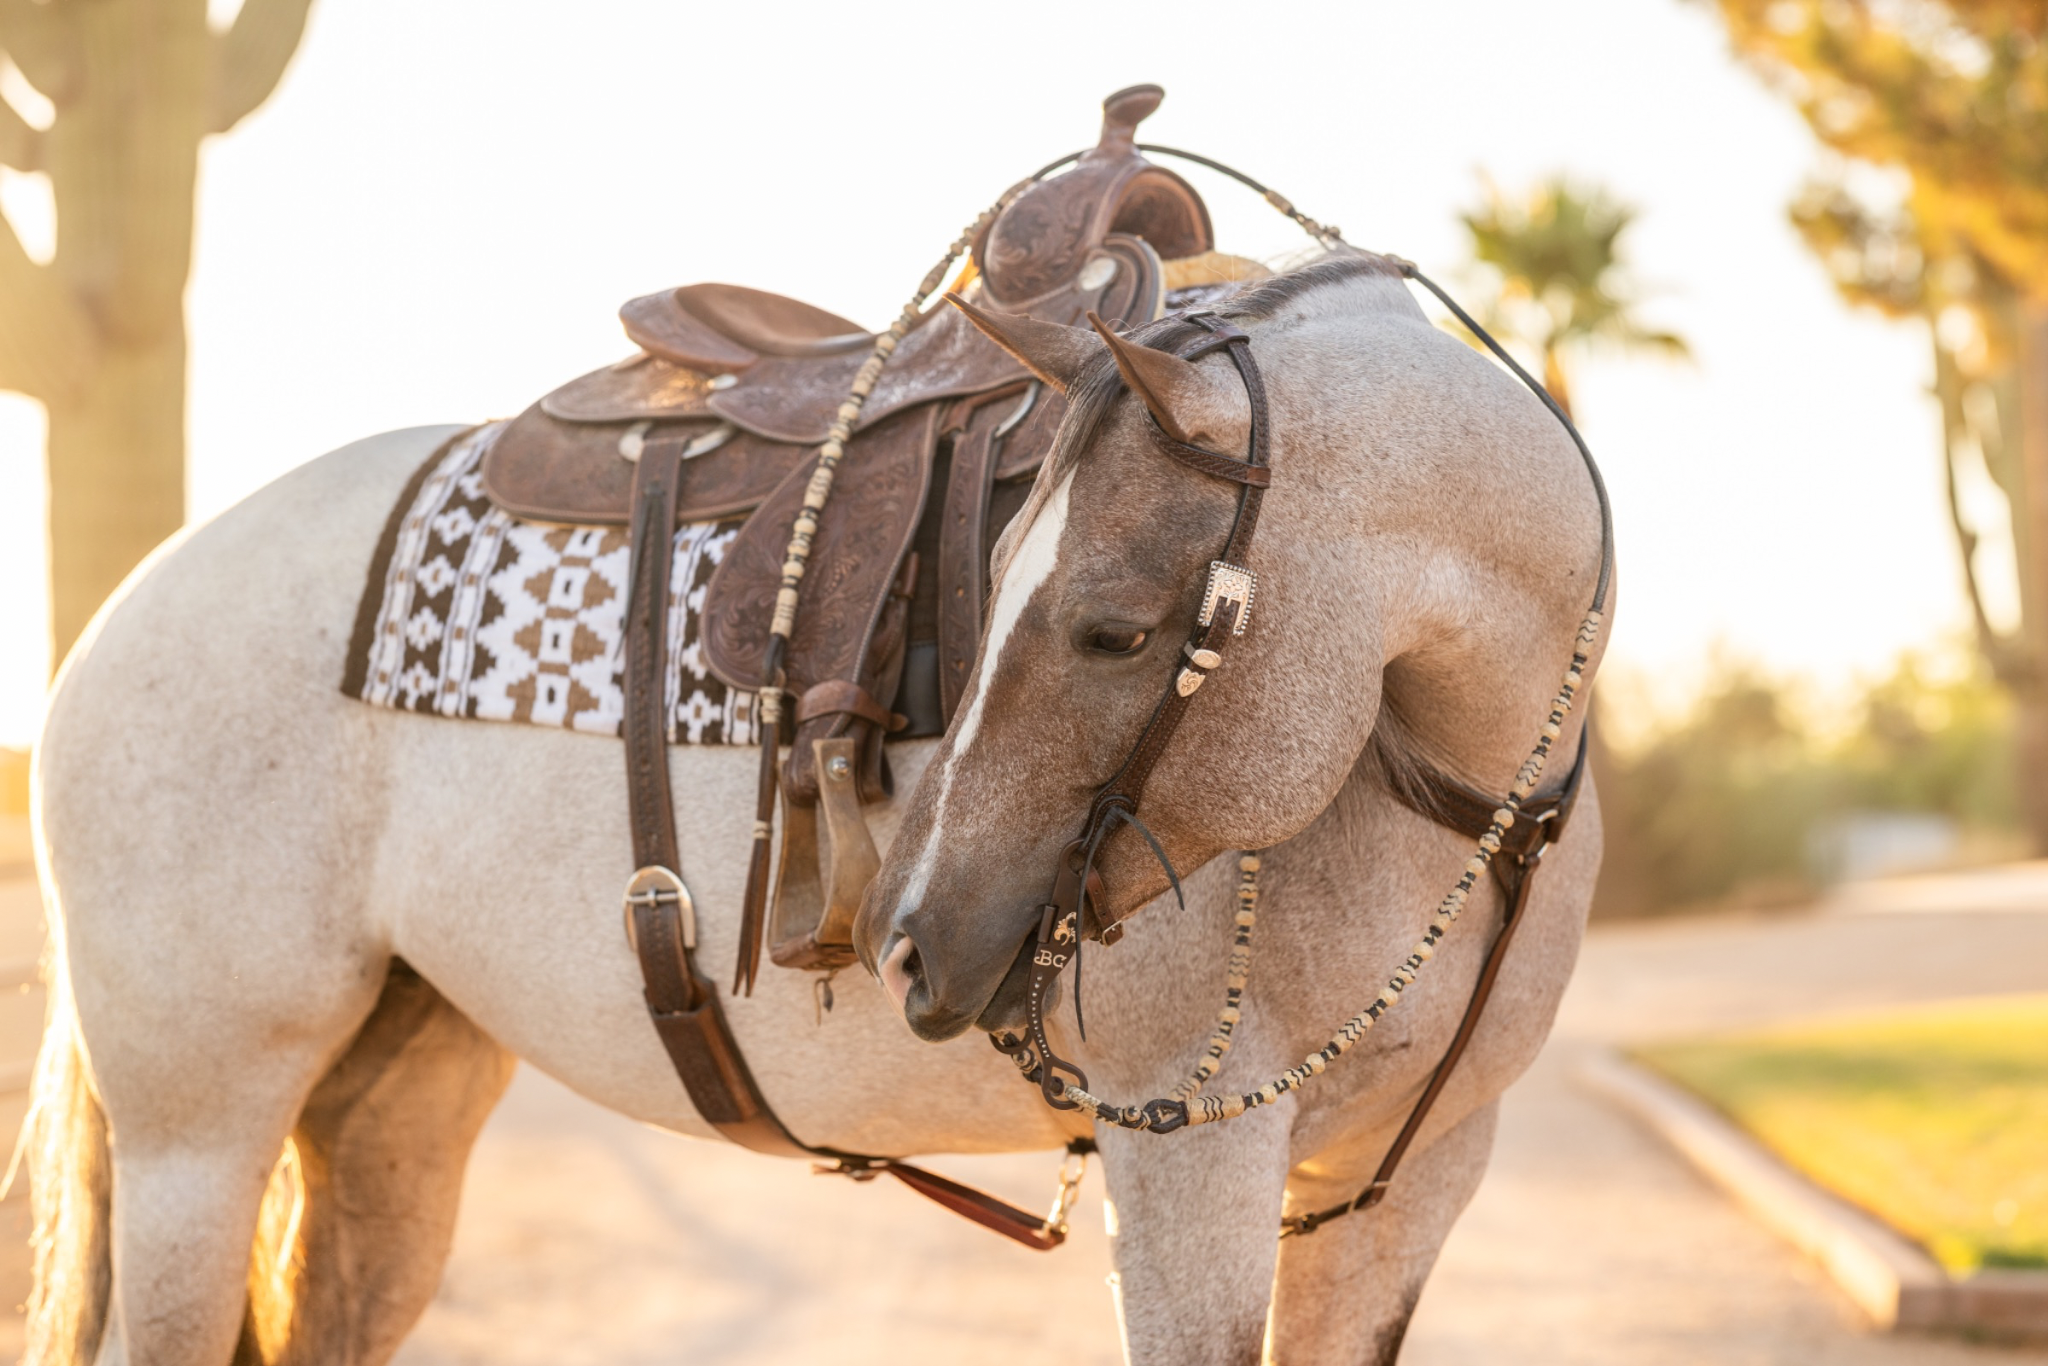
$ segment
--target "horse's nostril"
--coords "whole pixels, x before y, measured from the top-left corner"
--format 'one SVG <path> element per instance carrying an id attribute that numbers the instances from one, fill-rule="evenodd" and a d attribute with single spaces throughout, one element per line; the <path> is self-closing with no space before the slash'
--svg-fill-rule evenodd
<path id="1" fill-rule="evenodd" d="M 907 934 L 898 938 L 883 961 L 878 975 L 882 984 L 900 1011 L 904 1009 L 910 989 L 922 976 L 921 958 L 917 947 Z"/>

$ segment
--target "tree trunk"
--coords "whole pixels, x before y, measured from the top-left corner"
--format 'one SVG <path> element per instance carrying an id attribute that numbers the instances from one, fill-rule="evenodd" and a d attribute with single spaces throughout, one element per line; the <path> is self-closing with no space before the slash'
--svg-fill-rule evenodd
<path id="1" fill-rule="evenodd" d="M 1554 345 L 1546 344 L 1543 350 L 1543 381 L 1545 387 L 1561 409 L 1570 417 L 1572 411 L 1567 379 L 1559 349 Z"/>
<path id="2" fill-rule="evenodd" d="M 53 639 L 58 659 L 76 640 L 96 610 L 138 562 L 182 524 L 185 504 L 184 458 L 186 350 L 181 326 L 144 345 L 107 346 L 78 397 L 48 409 L 48 525 Z"/>
<path id="3" fill-rule="evenodd" d="M 2014 508 L 2016 543 L 2027 551 L 2020 563 L 2023 602 L 2022 645 L 2029 668 L 2015 694 L 2019 717 L 2017 742 L 2018 790 L 2023 819 L 2038 853 L 2048 854 L 2048 298 L 2021 302 L 2017 322 L 2017 374 L 2020 463 L 2024 471 L 2025 497 Z"/>

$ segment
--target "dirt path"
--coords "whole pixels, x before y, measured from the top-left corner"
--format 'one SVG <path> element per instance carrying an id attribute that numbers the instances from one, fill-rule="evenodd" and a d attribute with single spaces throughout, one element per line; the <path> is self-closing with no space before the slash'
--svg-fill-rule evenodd
<path id="1" fill-rule="evenodd" d="M 1592 935 L 1550 1049 L 1507 1101 L 1494 1168 L 1448 1247 L 1412 1329 L 1406 1366 L 1491 1366 L 1503 1360 L 1594 1366 L 2048 1366 L 2048 1351 L 2014 1352 L 1866 1333 L 1829 1285 L 1649 1135 L 1573 1086 L 1572 1060 L 1592 1043 L 1912 1000 L 2048 988 L 2048 912 L 1955 916 L 1911 912 L 1621 926 Z M 887 1185 L 862 1189 L 724 1148 L 673 1140 L 597 1110 L 547 1080 L 525 1072 L 481 1143 L 446 1288 L 399 1359 L 406 1366 L 470 1363 L 778 1363 L 824 1355 L 847 1366 L 921 1360 L 1118 1362 L 1095 1179 L 1071 1244 L 1051 1257 L 1015 1250 Z M 1049 1193 L 1050 1157 L 956 1160 L 945 1167 L 1032 1203 Z M 1038 1310 L 1045 1303 L 1069 1305 L 1070 1316 L 1047 1325 Z"/>
<path id="2" fill-rule="evenodd" d="M 2048 905 L 2048 864 L 1849 899 L 1872 912 L 1604 927 L 1591 936 L 1549 1050 L 1507 1099 L 1496 1157 L 1484 1187 L 1451 1239 L 1413 1326 L 1405 1366 L 1492 1366 L 1504 1360 L 1583 1366 L 2048 1366 L 2048 1351 L 2013 1352 L 1866 1333 L 1833 1288 L 1648 1134 L 1572 1084 L 1573 1060 L 1594 1044 L 1925 999 L 2048 988 L 2048 913 L 2012 909 Z M 1109 1295 L 1098 1177 L 1090 1175 L 1070 1245 L 1049 1257 L 1012 1248 L 885 1181 L 863 1188 L 723 1147 L 676 1140 L 597 1109 L 532 1071 L 523 1071 L 476 1152 L 454 1258 L 439 1297 L 399 1359 L 403 1366 L 781 1363 L 829 1355 L 842 1366 L 898 1366 L 903 1360 L 1116 1364 L 1121 1358 Z M 0 1115 L 12 1129 L 41 999 L 8 979 L 0 1001 Z M 15 1305 L 26 1292 L 25 1201 L 0 1205 L 0 1360 L 19 1349 Z M 1031 1205 L 1050 1197 L 1053 1158 L 1042 1155 L 937 1164 Z M 32 958 L 38 917 L 32 881 L 0 876 L 0 959 L 19 970 Z M 1926 905 L 1970 907 L 1969 915 L 1926 912 Z M 1043 1304 L 1065 1305 L 1067 1316 L 1045 1322 Z"/>

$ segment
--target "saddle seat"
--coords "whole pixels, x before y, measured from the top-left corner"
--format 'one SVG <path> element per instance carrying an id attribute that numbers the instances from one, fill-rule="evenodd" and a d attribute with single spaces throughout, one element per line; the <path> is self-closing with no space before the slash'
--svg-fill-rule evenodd
<path id="1" fill-rule="evenodd" d="M 713 374 L 741 371 L 765 355 L 802 358 L 860 352 L 872 345 L 873 336 L 853 323 L 807 303 L 770 292 L 736 285 L 705 283 L 635 298 L 621 307 L 620 316 L 628 337 L 648 352 L 686 368 Z"/>

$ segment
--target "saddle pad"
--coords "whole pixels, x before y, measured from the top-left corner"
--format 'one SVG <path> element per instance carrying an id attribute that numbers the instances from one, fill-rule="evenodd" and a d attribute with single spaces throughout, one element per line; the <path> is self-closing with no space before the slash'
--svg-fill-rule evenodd
<path id="1" fill-rule="evenodd" d="M 372 705 L 447 717 L 523 722 L 606 735 L 622 733 L 623 621 L 631 536 L 625 527 L 579 526 L 522 521 L 492 506 L 484 491 L 480 466 L 504 422 L 474 428 L 435 452 L 409 483 L 383 530 L 358 614 L 341 691 Z M 743 525 L 741 518 L 679 525 L 670 586 L 666 709 L 671 744 L 756 744 L 756 693 L 731 689 L 709 672 L 703 657 L 699 621 L 708 582 Z"/>

